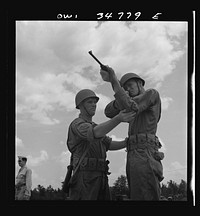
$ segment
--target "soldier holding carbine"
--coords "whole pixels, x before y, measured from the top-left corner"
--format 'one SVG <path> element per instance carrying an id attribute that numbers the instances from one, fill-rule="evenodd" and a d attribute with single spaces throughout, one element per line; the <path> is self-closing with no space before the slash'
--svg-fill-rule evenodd
<path id="1" fill-rule="evenodd" d="M 154 89 L 145 90 L 144 87 L 145 82 L 141 77 L 134 73 L 128 73 L 123 76 L 119 82 L 113 69 L 107 66 L 106 68 L 99 70 L 103 80 L 111 83 L 115 94 L 115 100 L 108 104 L 105 109 L 105 115 L 112 119 L 123 109 L 125 109 L 129 112 L 133 110 L 137 112 L 134 120 L 130 121 L 129 124 L 127 148 L 127 158 L 126 171 L 128 183 L 130 191 L 130 200 L 160 200 L 160 183 L 163 179 L 163 167 L 161 161 L 164 157 L 163 153 L 158 151 L 161 145 L 157 136 L 156 135 L 157 127 L 161 114 L 161 100 L 158 91 Z"/>

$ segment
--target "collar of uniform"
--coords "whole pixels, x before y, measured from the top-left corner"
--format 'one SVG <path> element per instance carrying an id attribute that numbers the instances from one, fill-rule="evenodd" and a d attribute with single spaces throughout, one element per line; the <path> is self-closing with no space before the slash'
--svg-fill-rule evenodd
<path id="1" fill-rule="evenodd" d="M 19 171 L 21 174 L 22 170 L 24 172 L 27 168 L 26 164 L 25 166 L 21 167 Z"/>
<path id="2" fill-rule="evenodd" d="M 87 122 L 92 123 L 93 123 L 91 119 L 88 119 L 90 118 L 81 114 L 79 114 L 79 118 L 81 118 Z"/>

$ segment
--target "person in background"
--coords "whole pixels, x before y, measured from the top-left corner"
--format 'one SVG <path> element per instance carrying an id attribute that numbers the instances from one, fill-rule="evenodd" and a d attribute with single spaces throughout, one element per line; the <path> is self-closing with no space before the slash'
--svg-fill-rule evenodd
<path id="1" fill-rule="evenodd" d="M 109 200 L 111 199 L 108 182 L 108 166 L 109 162 L 106 158 L 106 152 L 109 150 L 116 150 L 120 149 L 125 148 L 127 144 L 126 139 L 122 141 L 112 141 L 112 138 L 105 135 L 122 122 L 128 122 L 134 119 L 135 115 L 134 111 L 127 113 L 121 111 L 113 118 L 107 121 L 100 124 L 94 123 L 92 119 L 96 111 L 97 103 L 99 99 L 93 91 L 89 89 L 83 89 L 77 93 L 75 100 L 76 108 L 80 110 L 79 117 L 72 121 L 68 129 L 68 133 L 67 144 L 68 148 L 71 153 L 71 162 L 73 166 L 73 174 L 71 178 L 70 186 L 69 191 L 69 200 Z"/>
<path id="2" fill-rule="evenodd" d="M 158 123 L 161 116 L 161 101 L 158 90 L 152 89 L 144 90 L 145 81 L 141 77 L 134 73 L 126 73 L 119 81 L 113 69 L 107 66 L 107 70 L 99 70 L 103 80 L 111 83 L 114 93 L 115 100 L 111 101 L 105 108 L 105 115 L 112 119 L 122 110 L 126 109 L 127 112 L 133 111 L 137 112 L 134 120 L 129 122 L 128 136 L 127 155 L 126 172 L 130 194 L 130 200 L 153 200 L 155 201 L 160 200 L 161 189 L 160 191 L 160 183 L 163 179 L 163 167 L 161 161 L 164 157 L 164 153 L 157 150 L 162 147 L 156 134 Z"/>
<path id="3" fill-rule="evenodd" d="M 16 177 L 15 188 L 15 200 L 29 200 L 31 196 L 32 177 L 32 173 L 31 169 L 30 169 L 26 166 L 27 158 L 23 156 L 18 156 L 18 163 L 20 167 L 20 168 Z"/>

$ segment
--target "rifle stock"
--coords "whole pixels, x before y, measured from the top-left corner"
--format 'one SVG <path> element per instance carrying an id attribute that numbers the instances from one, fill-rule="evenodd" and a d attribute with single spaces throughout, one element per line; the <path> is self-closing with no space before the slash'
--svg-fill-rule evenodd
<path id="1" fill-rule="evenodd" d="M 67 166 L 67 171 L 63 185 L 62 190 L 64 193 L 69 193 L 70 181 L 72 173 L 73 167 L 71 164 Z"/>

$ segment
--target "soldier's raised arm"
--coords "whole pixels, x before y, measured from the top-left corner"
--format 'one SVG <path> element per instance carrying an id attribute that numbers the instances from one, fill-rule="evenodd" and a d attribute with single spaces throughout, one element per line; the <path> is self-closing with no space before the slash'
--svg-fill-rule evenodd
<path id="1" fill-rule="evenodd" d="M 101 76 L 104 81 L 109 82 L 111 83 L 113 90 L 115 93 L 115 95 L 114 95 L 117 100 L 113 101 L 109 104 L 107 106 L 105 110 L 105 112 L 106 116 L 111 118 L 115 116 L 120 111 L 118 110 L 126 109 L 127 112 L 133 111 L 137 112 L 138 111 L 138 107 L 136 102 L 129 96 L 128 92 L 123 89 L 123 87 L 121 87 L 120 83 L 116 75 L 114 70 L 111 67 L 107 66 L 106 65 L 107 69 L 106 71 L 102 69 L 100 71 Z M 120 97 L 117 96 L 120 95 Z"/>

